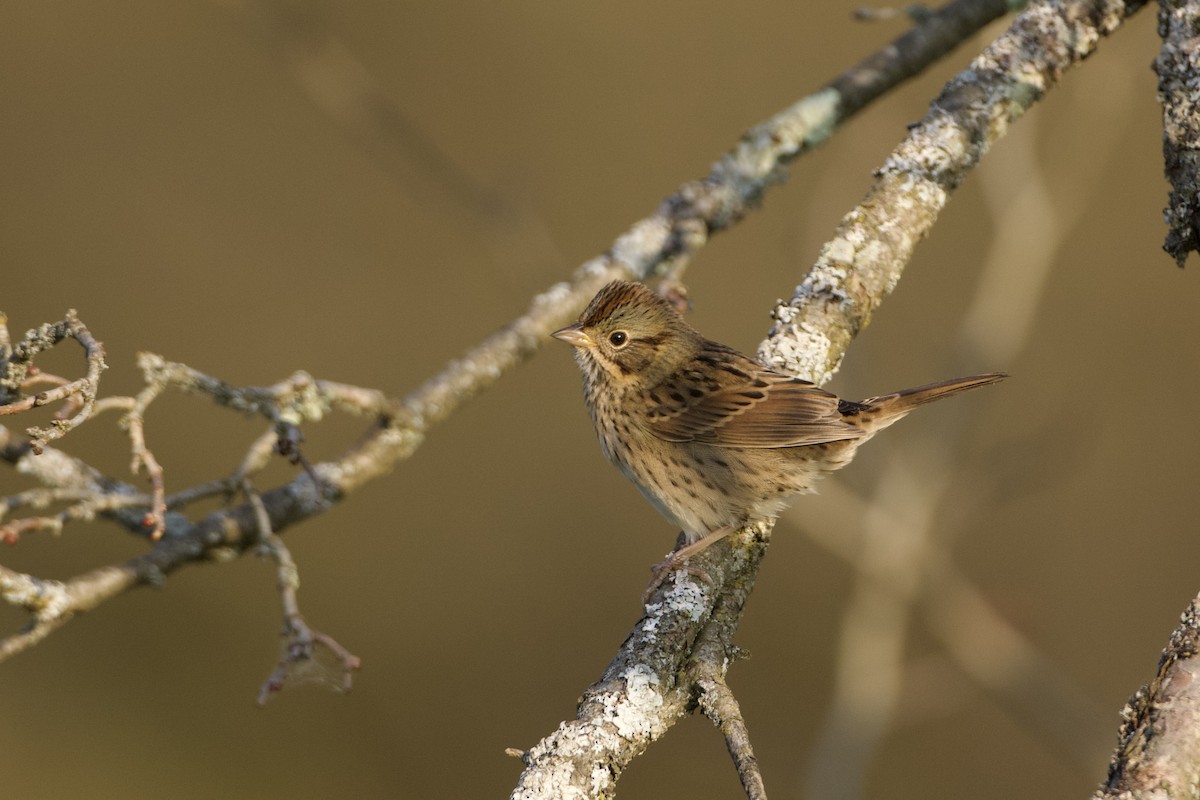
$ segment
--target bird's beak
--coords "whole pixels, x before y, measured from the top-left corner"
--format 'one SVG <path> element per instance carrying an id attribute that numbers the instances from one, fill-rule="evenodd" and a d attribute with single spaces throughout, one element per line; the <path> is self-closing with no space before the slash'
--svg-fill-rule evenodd
<path id="1" fill-rule="evenodd" d="M 580 324 L 576 323 L 565 327 L 552 333 L 551 336 L 576 347 L 590 347 L 594 346 L 594 342 L 587 334 L 583 332 Z"/>

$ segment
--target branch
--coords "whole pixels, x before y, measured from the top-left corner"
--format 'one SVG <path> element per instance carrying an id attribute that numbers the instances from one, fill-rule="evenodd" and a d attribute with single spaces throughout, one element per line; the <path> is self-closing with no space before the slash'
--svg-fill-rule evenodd
<path id="1" fill-rule="evenodd" d="M 259 496 L 253 489 L 248 480 L 244 480 L 242 488 L 254 509 L 264 550 L 275 561 L 277 569 L 277 584 L 283 609 L 282 652 L 278 665 L 261 687 L 257 701 L 260 707 L 265 705 L 271 694 L 282 690 L 288 683 L 303 680 L 321 680 L 325 678 L 321 666 L 321 654 L 327 651 L 337 662 L 340 681 L 334 684 L 344 694 L 352 689 L 353 673 L 360 668 L 361 661 L 328 635 L 309 626 L 299 609 L 297 594 L 299 587 L 299 569 L 284 541 L 270 530 L 268 516 Z"/>
<path id="2" fill-rule="evenodd" d="M 628 764 L 694 707 L 693 683 L 698 680 L 722 680 L 736 651 L 729 643 L 740 619 L 742 607 L 751 590 L 771 530 L 762 523 L 726 538 L 692 559 L 693 564 L 706 572 L 713 584 L 697 584 L 676 571 L 658 592 L 598 681 L 584 692 L 575 720 L 562 722 L 558 729 L 521 756 L 526 767 L 511 798 L 613 797 L 617 779 Z"/>
<path id="3" fill-rule="evenodd" d="M 845 217 L 790 301 L 777 305 L 772 314 L 776 322 L 758 353 L 761 362 L 819 383 L 825 383 L 836 371 L 852 338 L 868 324 L 874 311 L 895 286 L 918 241 L 927 235 L 950 196 L 996 140 L 1061 78 L 1065 71 L 1093 53 L 1102 38 L 1118 30 L 1125 18 L 1142 7 L 1145 0 L 1062 0 L 1036 3 L 1014 20 L 1013 25 L 943 89 L 927 113 L 877 172 L 877 180 L 862 202 Z"/>
<path id="4" fill-rule="evenodd" d="M 19 413 L 64 400 L 66 404 L 49 427 L 29 429 L 30 447 L 37 454 L 50 441 L 59 438 L 88 418 L 94 408 L 100 375 L 107 366 L 103 348 L 80 321 L 74 309 L 68 311 L 64 320 L 28 331 L 23 340 L 11 347 L 5 316 L 0 312 L 0 416 Z M 72 382 L 52 378 L 48 381 L 33 365 L 33 358 L 69 338 L 74 339 L 84 348 L 87 365 L 86 375 Z M 40 382 L 52 382 L 56 388 L 17 399 L 23 390 Z"/>
<path id="5" fill-rule="evenodd" d="M 1163 108 L 1163 143 L 1165 174 L 1172 187 L 1164 217 L 1168 230 L 1163 247 L 1182 269 L 1189 253 L 1200 248 L 1200 100 L 1197 89 L 1200 84 L 1200 54 L 1195 45 L 1195 38 L 1200 28 L 1200 4 L 1186 0 L 1162 0 L 1159 11 L 1159 30 L 1163 40 L 1160 52 L 1153 65 L 1158 75 L 1158 96 Z"/>
<path id="6" fill-rule="evenodd" d="M 1107 781 L 1093 796 L 1093 800 L 1138 800 L 1142 798 L 1172 798 L 1195 797 L 1200 780 L 1200 681 L 1196 680 L 1200 665 L 1200 599 L 1199 595 L 1190 602 L 1162 655 L 1155 678 L 1131 697 L 1123 710 L 1118 744 L 1111 761 Z"/>

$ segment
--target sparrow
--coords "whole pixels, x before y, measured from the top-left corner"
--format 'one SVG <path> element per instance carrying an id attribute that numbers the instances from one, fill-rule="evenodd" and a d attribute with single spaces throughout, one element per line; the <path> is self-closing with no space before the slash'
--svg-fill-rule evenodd
<path id="1" fill-rule="evenodd" d="M 615 281 L 600 289 L 576 322 L 551 334 L 571 346 L 583 377 L 585 401 L 604 454 L 661 514 L 682 530 L 684 544 L 653 568 L 655 576 L 645 594 L 647 598 L 671 571 L 686 565 L 687 560 L 721 538 L 753 521 L 774 519 L 794 495 L 811 492 L 818 477 L 848 465 L 861 444 L 920 405 L 1005 379 L 1006 373 L 995 372 L 944 381 L 857 401 L 845 400 L 809 382 L 766 367 L 734 349 L 703 337 L 670 303 L 638 282 Z"/>

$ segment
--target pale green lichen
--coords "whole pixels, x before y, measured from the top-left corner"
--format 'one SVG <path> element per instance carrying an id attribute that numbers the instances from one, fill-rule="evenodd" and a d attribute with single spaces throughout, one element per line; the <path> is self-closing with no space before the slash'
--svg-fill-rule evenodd
<path id="1" fill-rule="evenodd" d="M 620 675 L 625 682 L 625 693 L 608 693 L 602 700 L 604 709 L 603 720 L 612 724 L 619 735 L 627 739 L 651 736 L 660 723 L 657 712 L 664 702 L 659 689 L 659 676 L 646 664 L 634 664 Z"/>
<path id="2" fill-rule="evenodd" d="M 760 346 L 757 352 L 758 360 L 768 367 L 809 380 L 820 385 L 828 382 L 836 371 L 837 361 L 831 364 L 833 349 L 832 339 L 822 331 L 810 328 L 802 323 L 786 325 Z"/>

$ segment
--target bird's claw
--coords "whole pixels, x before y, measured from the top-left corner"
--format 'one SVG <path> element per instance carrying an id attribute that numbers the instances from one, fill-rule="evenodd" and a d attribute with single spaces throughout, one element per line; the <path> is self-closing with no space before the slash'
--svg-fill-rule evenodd
<path id="1" fill-rule="evenodd" d="M 690 564 L 690 553 L 682 555 L 677 551 L 669 555 L 666 559 L 651 566 L 653 577 L 643 593 L 642 600 L 643 604 L 647 603 L 654 592 L 658 589 L 671 573 L 677 570 L 682 570 L 712 586 L 715 582 L 703 568 Z"/>

